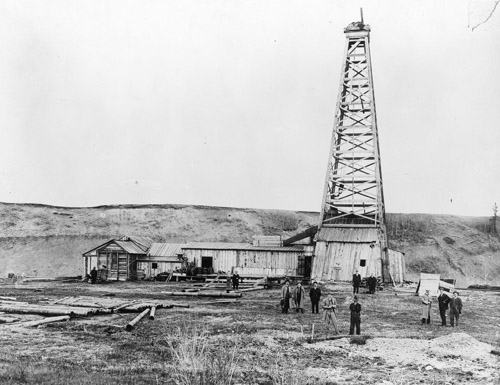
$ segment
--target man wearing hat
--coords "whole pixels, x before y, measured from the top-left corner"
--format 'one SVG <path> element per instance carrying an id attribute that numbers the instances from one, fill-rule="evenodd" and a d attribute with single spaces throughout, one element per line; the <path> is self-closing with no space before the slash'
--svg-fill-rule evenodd
<path id="1" fill-rule="evenodd" d="M 351 303 L 349 308 L 351 313 L 350 322 L 350 330 L 349 334 L 352 335 L 354 334 L 354 328 L 356 328 L 356 334 L 359 335 L 360 333 L 360 318 L 361 306 L 358 302 L 358 297 L 355 295 L 353 298 L 353 302 Z"/>
<path id="2" fill-rule="evenodd" d="M 431 314 L 432 298 L 429 293 L 430 293 L 429 290 L 425 290 L 425 293 L 423 297 L 421 302 L 422 304 L 422 324 L 430 324 L 431 320 Z"/>
<path id="3" fill-rule="evenodd" d="M 459 316 L 460 313 L 461 315 L 462 308 L 463 306 L 461 298 L 459 297 L 459 293 L 456 291 L 454 291 L 453 296 L 449 303 L 450 309 L 450 323 L 452 327 L 458 326 Z"/>

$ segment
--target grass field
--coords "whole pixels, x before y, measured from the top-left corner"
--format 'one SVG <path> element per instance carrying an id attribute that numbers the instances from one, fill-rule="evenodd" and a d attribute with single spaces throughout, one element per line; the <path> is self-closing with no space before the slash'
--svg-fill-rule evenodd
<path id="1" fill-rule="evenodd" d="M 150 282 L 123 282 L 94 285 L 79 283 L 46 282 L 35 284 L 0 287 L 0 296 L 16 297 L 18 301 L 35 302 L 73 296 L 90 296 L 96 298 L 112 295 L 117 299 L 158 299 L 189 304 L 189 308 L 158 309 L 154 322 L 145 318 L 129 333 L 124 326 L 138 314 L 122 313 L 79 318 L 32 328 L 0 325 L 0 383 L 5 384 L 324 384 L 499 384 L 499 356 L 491 353 L 500 350 L 499 292 L 461 290 L 464 306 L 459 328 L 441 327 L 436 311 L 431 325 L 420 326 L 420 301 L 413 293 L 388 289 L 373 295 L 359 294 L 362 310 L 361 339 L 348 337 L 349 319 L 350 287 L 344 284 L 322 287 L 323 293 L 332 292 L 339 304 L 338 315 L 341 336 L 337 336 L 322 322 L 321 315 L 312 314 L 307 305 L 305 313 L 281 314 L 279 307 L 279 288 L 243 293 L 243 298 L 223 304 L 212 298 L 192 297 L 164 297 L 159 291 L 182 289 L 190 284 L 170 284 Z"/>

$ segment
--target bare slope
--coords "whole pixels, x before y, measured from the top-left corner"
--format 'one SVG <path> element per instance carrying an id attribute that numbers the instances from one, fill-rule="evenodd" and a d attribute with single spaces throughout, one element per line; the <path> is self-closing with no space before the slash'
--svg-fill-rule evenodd
<path id="1" fill-rule="evenodd" d="M 317 224 L 319 213 L 181 205 L 122 205 L 85 208 L 73 208 L 28 204 L 12 204 L 0 203 L 0 278 L 8 273 L 44 276 L 82 275 L 82 254 L 109 239 L 124 235 L 148 236 L 159 242 L 212 241 L 251 242 L 253 235 L 262 234 L 266 235 L 279 234 L 286 238 Z M 500 239 L 477 229 L 488 230 L 488 218 L 464 217 L 416 214 L 387 214 L 388 230 L 391 247 L 406 253 L 408 279 L 417 280 L 420 272 L 440 273 L 447 277 L 457 278 L 459 285 L 464 286 L 474 283 L 497 285 L 500 274 Z"/>
<path id="2" fill-rule="evenodd" d="M 65 276 L 82 274 L 82 254 L 112 238 L 124 235 L 149 236 L 156 241 L 168 242 L 211 241 L 251 242 L 254 234 L 279 234 L 288 237 L 317 223 L 318 213 L 296 212 L 277 210 L 262 210 L 180 205 L 128 205 L 104 206 L 89 208 L 68 208 L 28 204 L 0 204 L 0 278 L 9 273 L 44 276 Z"/>

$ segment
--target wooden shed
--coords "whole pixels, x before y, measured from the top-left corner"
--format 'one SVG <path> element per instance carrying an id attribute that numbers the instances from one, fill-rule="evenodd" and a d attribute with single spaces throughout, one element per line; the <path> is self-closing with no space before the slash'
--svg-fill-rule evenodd
<path id="1" fill-rule="evenodd" d="M 367 277 L 372 274 L 377 277 L 382 276 L 382 255 L 377 228 L 323 227 L 317 234 L 313 262 L 312 279 L 320 280 L 351 281 L 353 273 L 357 270 L 362 277 Z M 395 284 L 403 283 L 405 268 L 404 253 L 393 250 L 387 249 L 388 270 Z"/>
<path id="2" fill-rule="evenodd" d="M 146 237 L 131 237 L 125 236 L 118 239 L 113 239 L 95 248 L 84 253 L 83 256 L 85 259 L 85 275 L 89 274 L 94 266 L 98 268 L 105 266 L 108 270 L 108 280 L 133 280 L 137 279 L 137 261 L 146 258 L 147 252 L 152 244 L 152 240 Z"/>
<path id="3" fill-rule="evenodd" d="M 189 243 L 181 247 L 188 262 L 193 262 L 198 266 L 209 271 L 230 273 L 236 270 L 241 275 L 268 276 L 303 276 L 307 273 L 304 261 L 304 254 L 303 247 L 299 246 L 280 247 L 274 246 L 257 246 L 247 243 L 211 243 L 202 242 L 198 243 Z"/>
<path id="4" fill-rule="evenodd" d="M 137 259 L 137 264 L 138 278 L 151 278 L 158 274 L 166 272 L 171 272 L 182 267 L 182 255 L 183 253 L 182 248 L 183 244 L 171 243 L 153 243 L 147 253 L 146 258 Z"/>

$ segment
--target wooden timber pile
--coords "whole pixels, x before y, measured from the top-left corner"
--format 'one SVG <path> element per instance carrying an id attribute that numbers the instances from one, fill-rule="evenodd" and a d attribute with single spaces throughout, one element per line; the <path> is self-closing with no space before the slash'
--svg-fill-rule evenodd
<path id="1" fill-rule="evenodd" d="M 153 308 L 157 309 L 164 308 L 183 307 L 190 307 L 186 304 L 182 304 L 160 301 L 125 301 L 116 300 L 75 297 L 67 297 L 52 301 L 47 301 L 35 304 L 17 301 L 13 298 L 10 300 L 0 300 L 0 323 L 21 324 L 28 326 L 35 326 L 39 323 L 33 323 L 19 322 L 20 318 L 15 318 L 4 315 L 5 313 L 22 314 L 32 314 L 48 316 L 53 319 L 54 322 L 76 317 L 83 317 L 120 312 L 138 312 Z"/>

